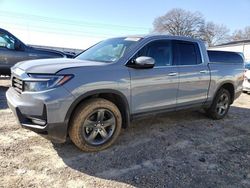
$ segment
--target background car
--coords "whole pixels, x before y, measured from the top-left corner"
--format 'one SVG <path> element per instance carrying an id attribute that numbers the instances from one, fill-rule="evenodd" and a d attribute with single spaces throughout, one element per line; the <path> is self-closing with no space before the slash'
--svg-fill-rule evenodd
<path id="1" fill-rule="evenodd" d="M 250 62 L 249 62 L 245 64 L 245 70 L 244 77 L 243 88 L 243 92 L 246 92 L 244 93 L 249 92 L 250 92 Z"/>
<path id="2" fill-rule="evenodd" d="M 26 45 L 16 37 L 7 31 L 3 29 L 0 28 L 0 75 L 10 75 L 10 68 L 18 62 L 26 60 L 38 59 L 53 58 L 58 58 L 67 57 L 67 55 L 62 52 L 54 50 L 38 48 L 33 47 Z"/>

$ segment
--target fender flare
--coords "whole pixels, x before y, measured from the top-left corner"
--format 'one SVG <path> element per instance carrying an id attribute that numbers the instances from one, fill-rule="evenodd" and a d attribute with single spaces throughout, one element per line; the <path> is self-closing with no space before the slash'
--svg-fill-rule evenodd
<path id="1" fill-rule="evenodd" d="M 69 125 L 69 122 L 72 114 L 76 108 L 80 103 L 84 101 L 84 99 L 88 98 L 88 97 L 100 94 L 113 94 L 117 95 L 121 98 L 123 103 L 125 106 L 125 118 L 123 121 L 124 126 L 125 128 L 129 127 L 130 123 L 130 109 L 129 104 L 125 95 L 119 91 L 111 89 L 97 89 L 99 90 L 94 90 L 87 92 L 83 94 L 77 98 L 76 99 L 71 105 L 66 115 L 65 120 L 68 129 Z"/>

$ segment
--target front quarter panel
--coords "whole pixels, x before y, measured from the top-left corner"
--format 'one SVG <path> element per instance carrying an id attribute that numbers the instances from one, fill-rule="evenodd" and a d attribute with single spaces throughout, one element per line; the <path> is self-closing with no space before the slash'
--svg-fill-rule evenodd
<path id="1" fill-rule="evenodd" d="M 130 106 L 130 78 L 129 73 L 127 67 L 116 64 L 107 64 L 107 65 L 91 67 L 80 67 L 61 70 L 58 74 L 71 74 L 75 77 L 63 86 L 66 88 L 70 92 L 71 92 L 76 99 L 80 98 L 87 93 L 93 93 L 96 91 L 100 92 L 103 90 L 104 92 L 108 90 L 112 90 L 122 94 L 126 99 L 129 106 Z"/>

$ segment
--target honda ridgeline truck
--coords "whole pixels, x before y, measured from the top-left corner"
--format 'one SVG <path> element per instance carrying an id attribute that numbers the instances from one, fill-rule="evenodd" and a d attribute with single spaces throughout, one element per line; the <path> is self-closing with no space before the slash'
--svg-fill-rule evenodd
<path id="1" fill-rule="evenodd" d="M 207 51 L 203 42 L 198 40 L 188 38 L 160 35 L 125 37 L 108 39 L 97 44 L 82 53 L 74 59 L 63 59 L 65 58 L 26 61 L 16 64 L 11 70 L 11 77 L 12 85 L 7 92 L 8 104 L 22 126 L 43 135 L 55 142 L 64 142 L 68 135 L 76 146 L 84 151 L 98 151 L 109 147 L 117 138 L 122 128 L 128 127 L 131 121 L 136 118 L 162 112 L 173 111 L 190 108 L 197 108 L 204 109 L 209 116 L 214 119 L 221 119 L 227 114 L 230 106 L 242 91 L 244 64 L 243 58 L 240 53 Z"/>

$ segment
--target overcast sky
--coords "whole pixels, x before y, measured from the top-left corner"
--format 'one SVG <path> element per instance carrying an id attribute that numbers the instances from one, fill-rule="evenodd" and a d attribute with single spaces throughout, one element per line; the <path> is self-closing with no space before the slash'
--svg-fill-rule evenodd
<path id="1" fill-rule="evenodd" d="M 152 28 L 152 24 L 155 18 L 164 14 L 173 8 L 180 8 L 192 11 L 198 11 L 202 13 L 207 20 L 226 25 L 232 31 L 236 29 L 240 29 L 250 25 L 250 0 L 211 0 L 207 1 L 199 0 L 128 0 L 121 1 L 117 0 L 52 0 L 44 0 L 40 1 L 30 0 L 0 0 L 0 27 L 8 30 L 26 43 L 32 44 L 76 48 L 83 49 L 103 39 L 115 36 L 137 34 L 147 34 Z"/>

